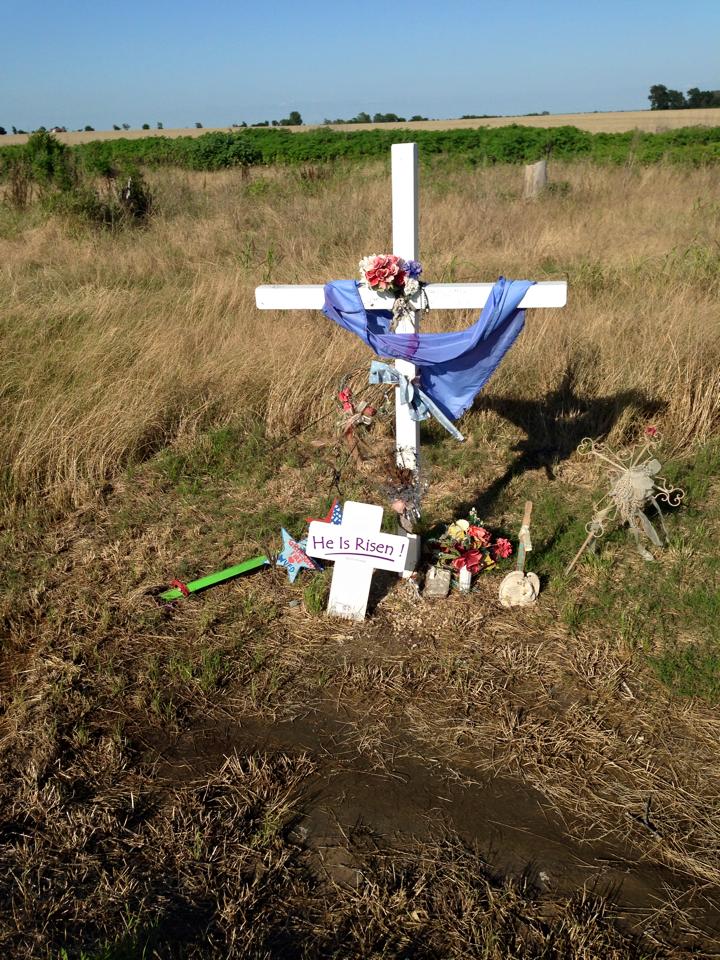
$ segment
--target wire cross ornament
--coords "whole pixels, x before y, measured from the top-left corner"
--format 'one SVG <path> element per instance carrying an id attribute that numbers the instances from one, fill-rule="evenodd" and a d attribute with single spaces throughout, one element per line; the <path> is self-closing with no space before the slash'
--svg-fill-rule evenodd
<path id="1" fill-rule="evenodd" d="M 666 480 L 659 475 L 662 465 L 653 453 L 662 439 L 655 427 L 647 427 L 643 444 L 637 450 L 622 454 L 615 453 L 603 443 L 589 438 L 582 439 L 577 452 L 583 456 L 594 456 L 604 462 L 611 489 L 594 506 L 593 517 L 586 526 L 587 538 L 565 571 L 565 575 L 569 574 L 585 550 L 604 535 L 607 525 L 611 523 L 627 524 L 638 551 L 645 560 L 654 561 L 653 556 L 643 543 L 645 539 L 658 548 L 670 542 L 660 505 L 676 508 L 686 495 L 682 489 L 669 486 Z M 665 544 L 649 519 L 646 511 L 652 506 L 656 512 Z"/>

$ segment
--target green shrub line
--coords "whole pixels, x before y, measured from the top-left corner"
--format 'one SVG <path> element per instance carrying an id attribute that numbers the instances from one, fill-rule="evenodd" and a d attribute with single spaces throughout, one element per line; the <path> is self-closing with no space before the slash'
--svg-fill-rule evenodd
<path id="1" fill-rule="evenodd" d="M 592 133 L 570 126 L 552 128 L 530 127 L 515 124 L 502 127 L 431 131 L 407 129 L 352 131 L 321 129 L 294 133 L 284 129 L 252 128 L 236 132 L 210 132 L 198 137 L 180 137 L 150 136 L 137 139 L 97 140 L 70 148 L 74 157 L 88 174 L 107 176 L 116 165 L 137 164 L 149 167 L 167 165 L 199 170 L 212 170 L 237 166 L 244 168 L 260 164 L 296 164 L 386 157 L 390 144 L 400 142 L 417 142 L 425 162 L 438 155 L 453 156 L 471 165 L 490 165 L 498 163 L 530 163 L 547 156 L 561 160 L 586 160 L 606 164 L 636 163 L 646 165 L 665 161 L 698 166 L 720 162 L 720 127 L 690 127 L 654 133 L 635 130 L 621 133 Z M 23 146 L 0 147 L 0 176 L 5 176 L 13 159 L 22 156 Z"/>
<path id="2" fill-rule="evenodd" d="M 2 199 L 15 210 L 24 210 L 35 197 L 46 210 L 60 214 L 70 220 L 113 229 L 146 223 L 152 213 L 152 194 L 136 162 L 122 158 L 114 164 L 97 162 L 90 168 L 70 148 L 45 131 L 38 131 L 30 136 L 27 143 L 0 158 L 0 170 L 7 184 Z M 106 178 L 103 186 L 96 183 L 98 173 Z"/>

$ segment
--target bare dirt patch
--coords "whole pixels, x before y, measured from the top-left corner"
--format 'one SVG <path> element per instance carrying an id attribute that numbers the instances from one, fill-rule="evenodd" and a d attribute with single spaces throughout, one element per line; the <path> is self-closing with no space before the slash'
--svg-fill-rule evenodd
<path id="1" fill-rule="evenodd" d="M 479 776 L 471 751 L 466 751 L 463 765 L 447 766 L 440 750 L 433 756 L 405 730 L 394 729 L 392 762 L 379 769 L 347 735 L 349 727 L 357 725 L 363 706 L 329 701 L 310 714 L 279 723 L 263 724 L 252 718 L 243 723 L 204 723 L 159 748 L 158 781 L 173 784 L 202 780 L 220 769 L 228 756 L 261 753 L 297 754 L 312 759 L 313 771 L 303 783 L 295 835 L 314 852 L 327 880 L 356 886 L 361 880 L 353 853 L 354 837 L 371 838 L 379 849 L 408 846 L 414 842 L 429 843 L 444 835 L 456 835 L 470 848 L 477 849 L 495 877 L 521 882 L 529 878 L 540 891 L 569 896 L 584 886 L 612 899 L 625 914 L 648 917 L 672 886 L 683 885 L 682 877 L 663 867 L 643 862 L 640 851 L 627 842 L 575 839 L 562 814 L 573 820 L 571 811 L 556 811 L 542 793 L 519 779 L 494 775 Z"/>

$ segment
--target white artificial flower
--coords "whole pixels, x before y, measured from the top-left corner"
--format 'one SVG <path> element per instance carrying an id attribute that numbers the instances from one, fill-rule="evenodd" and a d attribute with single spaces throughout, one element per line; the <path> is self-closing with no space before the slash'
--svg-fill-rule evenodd
<path id="1" fill-rule="evenodd" d="M 404 292 L 406 296 L 412 297 L 419 291 L 420 287 L 419 281 L 415 279 L 407 277 L 404 284 Z"/>
<path id="2" fill-rule="evenodd" d="M 365 257 L 359 262 L 359 270 L 362 277 L 364 278 L 366 277 L 366 273 L 369 268 L 378 255 L 377 254 L 373 254 Z"/>

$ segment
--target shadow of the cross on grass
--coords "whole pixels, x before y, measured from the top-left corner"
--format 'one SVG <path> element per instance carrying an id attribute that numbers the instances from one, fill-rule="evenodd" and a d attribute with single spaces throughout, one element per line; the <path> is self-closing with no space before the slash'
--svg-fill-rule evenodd
<path id="1" fill-rule="evenodd" d="M 384 599 L 398 582 L 398 574 L 380 569 L 376 569 L 373 575 L 366 614 L 369 618 L 376 612 L 378 607 Z"/>
<path id="2" fill-rule="evenodd" d="M 507 487 L 513 479 L 530 470 L 544 469 L 548 480 L 555 480 L 554 467 L 571 456 L 585 437 L 601 440 L 607 437 L 625 410 L 631 407 L 639 418 L 654 418 L 667 407 L 667 402 L 649 396 L 642 391 L 629 390 L 603 397 L 586 398 L 576 394 L 574 369 L 568 367 L 559 386 L 539 401 L 499 396 L 480 396 L 474 407 L 475 411 L 493 411 L 525 432 L 528 436 L 514 447 L 514 451 L 519 454 L 487 489 L 477 491 L 471 499 L 457 506 L 453 515 L 465 516 L 473 506 L 480 516 L 489 516 Z"/>

